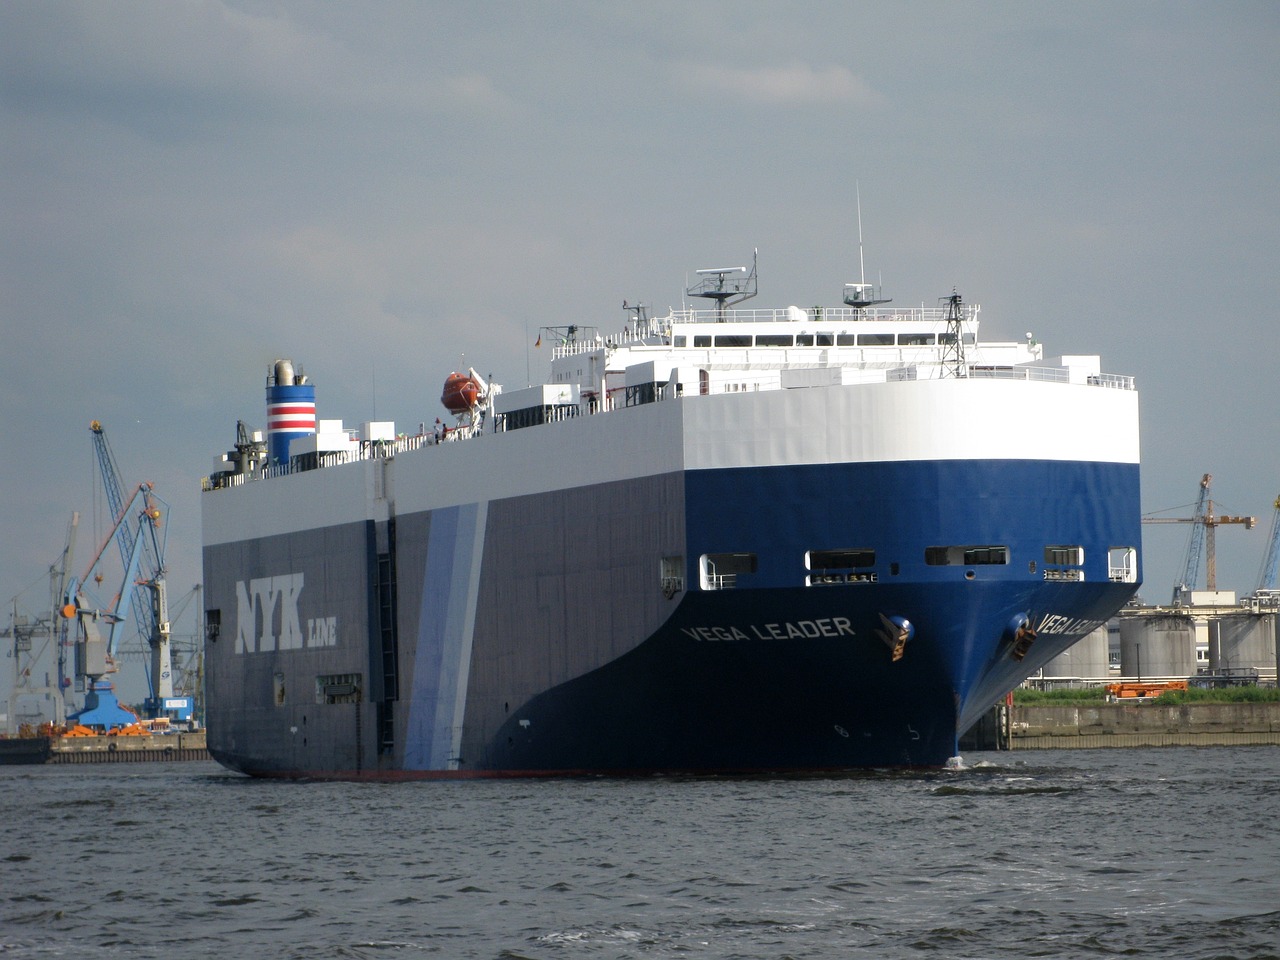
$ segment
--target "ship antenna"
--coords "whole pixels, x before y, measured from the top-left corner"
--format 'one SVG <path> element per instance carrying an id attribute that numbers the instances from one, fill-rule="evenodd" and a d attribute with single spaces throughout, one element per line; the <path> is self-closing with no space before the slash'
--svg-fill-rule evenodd
<path id="1" fill-rule="evenodd" d="M 865 284 L 865 267 L 863 249 L 863 235 L 860 202 L 860 183 L 855 180 L 858 233 L 858 241 L 860 268 L 860 283 Z"/>
<path id="2" fill-rule="evenodd" d="M 892 301 L 880 297 L 877 291 L 865 281 L 865 266 L 863 248 L 863 237 L 860 202 L 860 185 L 855 181 L 856 188 L 860 279 L 858 283 L 845 283 L 844 303 L 855 308 L 860 316 L 866 307 Z"/>

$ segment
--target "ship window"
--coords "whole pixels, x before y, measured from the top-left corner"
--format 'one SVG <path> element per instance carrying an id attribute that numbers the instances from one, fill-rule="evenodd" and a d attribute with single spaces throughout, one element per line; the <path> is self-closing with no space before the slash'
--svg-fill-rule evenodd
<path id="1" fill-rule="evenodd" d="M 353 674 L 317 675 L 315 679 L 315 703 L 322 704 L 358 703 L 360 699 L 362 680 L 362 674 L 354 673 Z"/>
<path id="2" fill-rule="evenodd" d="M 869 548 L 855 549 L 808 551 L 805 556 L 806 567 L 810 572 L 806 579 L 806 586 L 866 582 L 876 582 L 877 576 L 872 569 L 875 564 L 875 551 Z"/>
<path id="3" fill-rule="evenodd" d="M 1081 582 L 1085 579 L 1083 570 L 1079 568 L 1064 568 L 1046 567 L 1043 571 L 1043 578 L 1045 581 L 1066 582 Z"/>
<path id="4" fill-rule="evenodd" d="M 1049 545 L 1044 547 L 1044 563 L 1061 566 L 1079 566 L 1084 564 L 1084 552 L 1082 546 L 1074 545 Z"/>
<path id="5" fill-rule="evenodd" d="M 894 333 L 864 333 L 859 335 L 859 344 L 863 346 L 892 346 L 894 343 Z"/>
<path id="6" fill-rule="evenodd" d="M 963 563 L 967 565 L 1000 565 L 1008 563 L 1008 549 L 1003 546 L 983 546 L 979 547 L 971 547 L 964 550 Z"/>
<path id="7" fill-rule="evenodd" d="M 933 345 L 935 342 L 935 335 L 931 333 L 904 333 L 899 336 L 899 345 L 909 346 L 928 345 Z"/>
<path id="8" fill-rule="evenodd" d="M 715 347 L 749 347 L 753 344 L 751 335 L 735 334 L 717 335 L 715 338 Z"/>
<path id="9" fill-rule="evenodd" d="M 660 564 L 660 581 L 663 594 L 669 599 L 684 589 L 684 555 L 662 556 Z"/>
<path id="10" fill-rule="evenodd" d="M 677 348 L 682 348 L 686 346 L 686 336 L 682 335 L 678 335 L 673 338 L 673 346 Z"/>
<path id="11" fill-rule="evenodd" d="M 938 546 L 925 548 L 925 562 L 929 565 L 999 565 L 1008 563 L 1008 548 L 1004 546 Z"/>
<path id="12" fill-rule="evenodd" d="M 205 625 L 206 635 L 207 642 L 216 642 L 220 635 L 220 609 L 208 609 L 206 612 L 206 621 Z"/>
<path id="13" fill-rule="evenodd" d="M 757 555 L 753 553 L 719 553 L 702 555 L 700 559 L 700 585 L 703 590 L 733 589 L 738 585 L 737 581 L 740 576 L 755 573 L 757 569 Z"/>
<path id="14" fill-rule="evenodd" d="M 830 333 L 816 333 L 816 346 L 823 347 L 829 347 L 833 345 L 833 335 Z"/>
<path id="15" fill-rule="evenodd" d="M 285 705 L 286 700 L 285 679 L 282 673 L 277 672 L 273 674 L 273 695 L 275 706 L 281 706 Z"/>
<path id="16" fill-rule="evenodd" d="M 814 346 L 814 334 L 802 334 L 796 334 L 795 343 L 796 346 Z"/>
<path id="17" fill-rule="evenodd" d="M 763 334 L 755 337 L 755 345 L 758 347 L 789 347 L 793 345 L 794 337 L 790 334 Z"/>
<path id="18" fill-rule="evenodd" d="M 712 339 L 710 335 L 694 335 L 694 348 L 710 348 L 712 345 Z"/>
<path id="19" fill-rule="evenodd" d="M 842 333 L 837 336 L 837 345 L 842 346 L 855 346 L 857 342 L 857 339 L 855 334 Z"/>
<path id="20" fill-rule="evenodd" d="M 1112 582 L 1137 583 L 1137 550 L 1132 547 L 1113 547 L 1108 551 L 1109 563 L 1109 578 Z"/>

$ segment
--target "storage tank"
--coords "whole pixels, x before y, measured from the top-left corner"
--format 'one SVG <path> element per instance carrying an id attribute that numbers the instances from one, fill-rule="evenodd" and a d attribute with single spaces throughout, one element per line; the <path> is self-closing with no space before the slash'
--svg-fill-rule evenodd
<path id="1" fill-rule="evenodd" d="M 1214 674 L 1235 674 L 1256 672 L 1260 678 L 1271 679 L 1276 676 L 1277 660 L 1275 626 L 1276 614 L 1241 614 L 1214 618 L 1209 623 L 1208 639 L 1209 669 Z"/>
<path id="2" fill-rule="evenodd" d="M 266 389 L 267 399 L 267 435 L 269 463 L 286 463 L 289 457 L 289 444 L 293 439 L 316 434 L 315 388 L 298 367 L 296 371 L 293 362 L 288 359 L 277 359 L 269 370 Z"/>
<path id="3" fill-rule="evenodd" d="M 1108 627 L 1103 625 L 1091 632 L 1069 648 L 1046 663 L 1042 671 L 1043 678 L 1059 678 L 1106 679 L 1109 675 L 1109 658 Z"/>
<path id="4" fill-rule="evenodd" d="M 1189 617 L 1171 615 L 1122 617 L 1120 623 L 1121 674 L 1126 678 L 1153 677 L 1188 678 L 1197 674 L 1194 621 Z"/>

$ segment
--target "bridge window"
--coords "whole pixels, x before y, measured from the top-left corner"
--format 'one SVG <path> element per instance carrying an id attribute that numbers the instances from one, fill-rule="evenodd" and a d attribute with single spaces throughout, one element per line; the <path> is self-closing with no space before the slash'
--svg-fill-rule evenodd
<path id="1" fill-rule="evenodd" d="M 758 347 L 789 347 L 793 345 L 793 335 L 789 334 L 762 334 L 755 337 L 755 345 Z"/>
<path id="2" fill-rule="evenodd" d="M 814 346 L 814 334 L 796 334 L 795 343 L 796 346 Z"/>
<path id="3" fill-rule="evenodd" d="M 936 335 L 932 333 L 901 333 L 898 340 L 899 345 L 910 346 L 933 345 L 936 341 Z"/>
<path id="4" fill-rule="evenodd" d="M 829 347 L 833 345 L 833 334 L 829 333 L 817 333 L 815 336 L 816 344 L 814 345 L 821 347 Z"/>
<path id="5" fill-rule="evenodd" d="M 710 335 L 694 335 L 694 348 L 710 348 L 712 345 L 712 339 Z"/>
<path id="6" fill-rule="evenodd" d="M 752 344 L 752 337 L 748 334 L 737 334 L 727 335 L 717 335 L 715 338 L 715 347 L 750 347 Z"/>
<path id="7" fill-rule="evenodd" d="M 837 336 L 837 346 L 855 346 L 857 343 L 857 338 L 855 334 L 847 333 L 842 333 Z"/>
<path id="8" fill-rule="evenodd" d="M 894 339 L 895 335 L 892 333 L 864 333 L 859 335 L 859 345 L 866 346 L 890 346 L 894 345 Z"/>

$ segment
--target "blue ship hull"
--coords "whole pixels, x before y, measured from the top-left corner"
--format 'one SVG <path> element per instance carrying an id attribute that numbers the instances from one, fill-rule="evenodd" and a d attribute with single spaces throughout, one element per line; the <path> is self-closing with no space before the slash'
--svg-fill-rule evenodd
<path id="1" fill-rule="evenodd" d="M 1137 576 L 1118 583 L 1108 561 L 1115 547 L 1140 542 L 1137 465 L 1004 460 L 820 465 L 693 471 L 575 491 L 458 507 L 398 518 L 394 529 L 372 522 L 206 550 L 210 603 L 243 607 L 246 577 L 268 575 L 287 557 L 308 585 L 297 593 L 299 623 L 313 623 L 343 595 L 344 622 L 358 625 L 356 646 L 240 651 L 214 644 L 210 652 L 210 750 L 224 765 L 256 775 L 397 778 L 667 772 L 823 771 L 863 767 L 939 767 L 957 753 L 958 736 L 1007 690 L 1109 618 L 1137 590 Z M 806 586 L 805 551 L 854 547 L 874 553 L 874 564 L 848 582 Z M 698 557 L 726 550 L 755 556 L 730 589 L 709 589 L 699 576 Z M 1003 563 L 929 563 L 929 549 L 948 545 L 1000 545 Z M 684 558 L 680 588 L 661 597 L 654 567 L 674 529 Z M 1045 547 L 1064 543 L 1080 551 L 1070 581 L 1048 576 Z M 321 678 L 362 677 L 357 699 L 320 703 Z M 278 696 L 229 704 L 227 691 L 273 689 Z M 379 571 L 396 570 L 394 606 L 388 608 Z M 906 622 L 911 633 L 895 660 L 893 625 Z M 279 613 L 258 610 L 252 620 L 262 632 Z"/>
<path id="2" fill-rule="evenodd" d="M 1131 595 L 1128 586 L 1102 584 L 1067 599 L 1057 590 L 1028 591 L 999 584 L 960 588 L 854 587 L 863 597 L 814 597 L 814 590 L 763 590 L 730 598 L 688 598 L 665 628 L 631 653 L 606 666 L 535 697 L 506 722 L 481 756 L 459 758 L 462 770 L 635 773 L 649 771 L 724 772 L 832 770 L 861 767 L 936 767 L 957 754 L 957 736 L 1031 669 L 1061 652 L 1089 631 L 1080 629 L 1036 639 L 1024 659 L 1014 659 L 1015 632 L 1001 627 L 1026 608 L 1070 609 L 1088 629 L 1103 621 Z M 882 636 L 880 610 L 919 610 L 914 636 L 896 662 Z"/>

